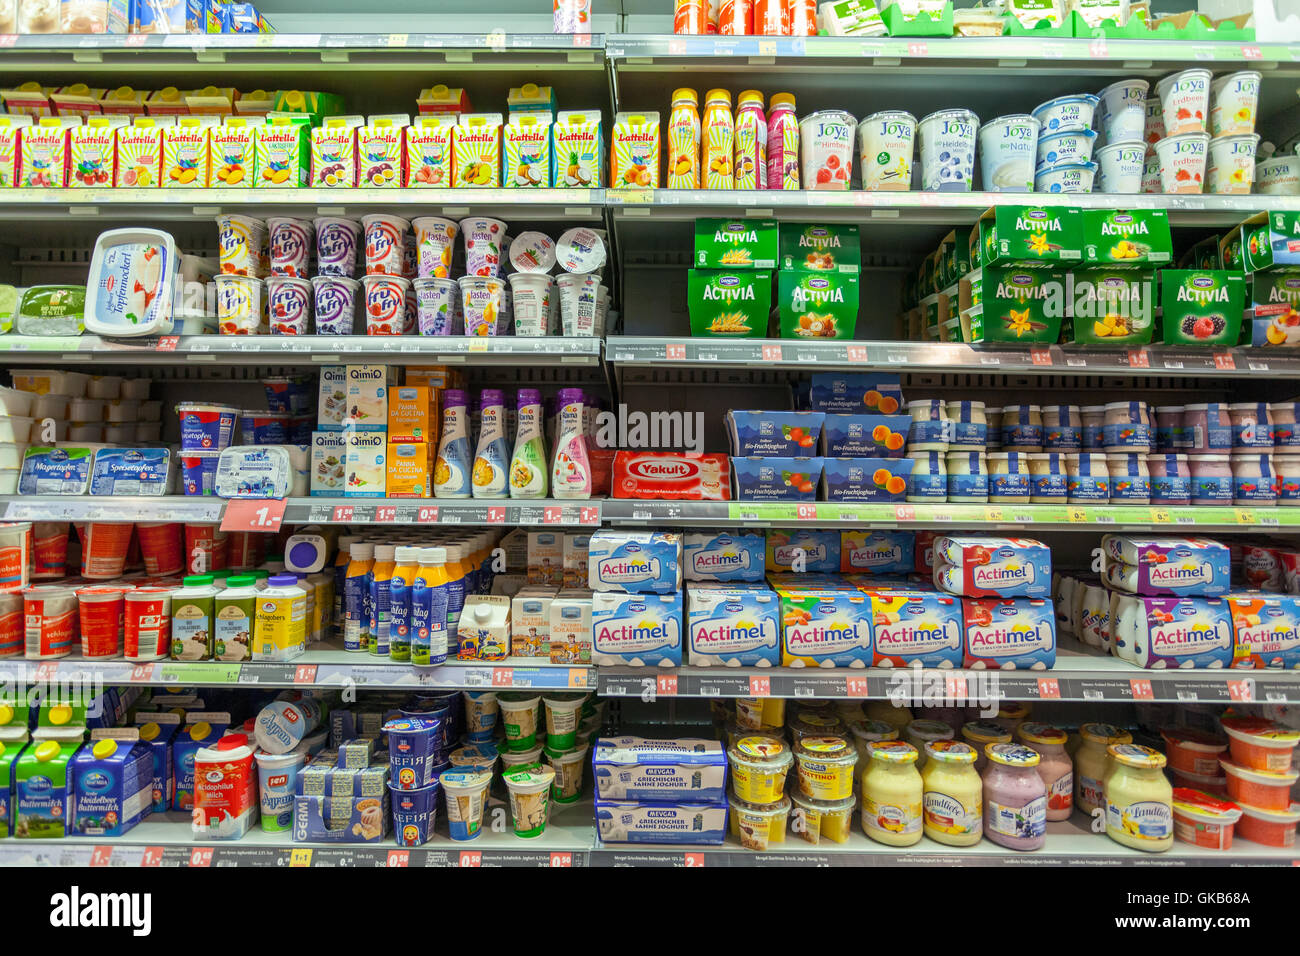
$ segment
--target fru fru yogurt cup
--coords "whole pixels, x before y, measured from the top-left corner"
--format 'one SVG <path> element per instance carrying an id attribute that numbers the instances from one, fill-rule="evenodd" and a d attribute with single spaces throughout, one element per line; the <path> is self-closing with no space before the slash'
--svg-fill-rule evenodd
<path id="1" fill-rule="evenodd" d="M 1039 122 L 1027 113 L 997 117 L 980 127 L 978 137 L 982 188 L 989 192 L 1032 192 L 1039 138 Z"/>
<path id="2" fill-rule="evenodd" d="M 419 217 L 410 221 L 414 230 L 417 253 L 417 277 L 422 278 L 448 278 L 451 272 L 455 240 L 459 233 L 459 226 L 453 221 L 436 217 Z"/>
<path id="3" fill-rule="evenodd" d="M 420 335 L 445 336 L 455 334 L 456 318 L 460 313 L 460 290 L 456 280 L 446 278 L 435 277 L 414 279 L 413 288 L 417 305 L 417 330 Z"/>
<path id="4" fill-rule="evenodd" d="M 1168 136 L 1156 144 L 1155 151 L 1160 165 L 1161 191 L 1166 194 L 1182 193 L 1187 194 L 1200 194 L 1203 190 L 1208 155 L 1209 134 L 1202 132 L 1194 132 L 1185 134 Z"/>
<path id="5" fill-rule="evenodd" d="M 465 250 L 467 275 L 473 277 L 495 277 L 499 275 L 503 247 L 506 237 L 506 224 L 498 220 L 485 217 L 472 217 L 461 220 L 460 225 Z"/>
<path id="6" fill-rule="evenodd" d="M 272 275 L 304 277 L 309 275 L 309 262 L 314 239 L 314 226 L 312 221 L 283 217 L 273 217 L 266 220 L 269 233 L 270 267 Z"/>
<path id="7" fill-rule="evenodd" d="M 917 119 L 906 111 L 890 110 L 872 114 L 861 121 L 857 128 L 857 144 L 861 167 L 862 189 L 869 191 L 906 191 L 910 185 Z"/>
<path id="8" fill-rule="evenodd" d="M 1156 89 L 1160 102 L 1166 138 L 1192 133 L 1202 133 L 1206 131 L 1210 107 L 1211 72 L 1204 69 L 1190 69 L 1164 77 L 1158 81 Z"/>
<path id="9" fill-rule="evenodd" d="M 311 308 L 313 301 L 312 285 L 308 279 L 289 275 L 271 275 L 266 280 L 266 296 L 271 335 L 307 335 L 311 330 Z"/>
<path id="10" fill-rule="evenodd" d="M 851 179 L 854 144 L 857 122 L 851 114 L 840 110 L 825 110 L 812 113 L 800 120 L 801 175 L 806 188 L 814 190 L 848 190 Z"/>
<path id="11" fill-rule="evenodd" d="M 216 275 L 213 280 L 216 286 L 216 309 L 220 334 L 233 335 L 255 334 L 260 333 L 265 313 L 263 280 L 243 275 Z"/>
<path id="12" fill-rule="evenodd" d="M 361 217 L 364 234 L 366 275 L 403 276 L 406 235 L 411 227 L 410 222 L 402 217 L 386 214 L 373 214 Z"/>
<path id="13" fill-rule="evenodd" d="M 550 791 L 555 775 L 554 771 L 548 767 L 535 767 L 522 767 L 506 772 L 503 776 L 506 787 L 515 835 L 521 838 L 532 838 L 540 836 L 544 833 L 548 815 Z"/>
<path id="14" fill-rule="evenodd" d="M 799 791 L 809 797 L 826 800 L 840 800 L 852 796 L 854 771 L 858 758 L 857 750 L 842 736 L 814 736 L 801 739 L 795 746 L 794 753 Z"/>
<path id="15" fill-rule="evenodd" d="M 971 190 L 979 119 L 973 112 L 961 109 L 937 111 L 921 119 L 918 125 L 921 165 L 921 189 L 925 191 L 954 191 L 967 192 Z"/>
<path id="16" fill-rule="evenodd" d="M 474 839 L 482 832 L 483 813 L 487 800 L 487 794 L 492 775 L 486 772 L 452 770 L 442 773 L 439 778 L 445 799 L 449 834 L 452 840 L 462 842 Z"/>
<path id="17" fill-rule="evenodd" d="M 1254 178 L 1256 149 L 1260 137 L 1254 133 L 1217 136 L 1209 140 L 1206 179 L 1209 194 L 1250 194 Z"/>
<path id="18" fill-rule="evenodd" d="M 1210 131 L 1213 137 L 1254 133 L 1261 79 L 1261 73 L 1254 71 L 1240 71 L 1212 80 L 1211 87 Z"/>
<path id="19" fill-rule="evenodd" d="M 1146 144 L 1139 140 L 1114 142 L 1096 150 L 1095 157 L 1098 169 L 1094 184 L 1094 192 L 1114 194 L 1137 194 L 1142 192 L 1143 175 L 1146 156 Z"/>
<path id="20" fill-rule="evenodd" d="M 362 283 L 349 277 L 337 275 L 317 275 L 310 280 L 313 292 L 316 334 L 352 335 L 355 327 L 356 304 Z"/>
<path id="21" fill-rule="evenodd" d="M 509 276 L 513 306 L 516 336 L 539 337 L 549 334 L 550 316 L 554 310 L 552 301 L 556 293 L 554 278 L 543 273 L 516 273 Z"/>
<path id="22" fill-rule="evenodd" d="M 1143 140 L 1146 122 L 1146 111 L 1149 87 L 1148 81 L 1140 79 L 1129 79 L 1111 84 L 1100 91 L 1097 113 L 1099 132 L 1107 144 Z"/>
<path id="23" fill-rule="evenodd" d="M 398 275 L 368 274 L 361 279 L 364 292 L 366 335 L 399 335 L 403 333 L 405 322 L 405 300 L 411 281 Z"/>
<path id="24" fill-rule="evenodd" d="M 335 276 L 354 277 L 356 268 L 357 250 L 361 235 L 361 225 L 353 220 L 335 217 L 318 217 L 314 220 L 317 261 L 315 273 L 319 276 Z"/>
<path id="25" fill-rule="evenodd" d="M 267 240 L 266 225 L 264 221 L 245 216 L 230 214 L 217 215 L 218 230 L 219 270 L 222 275 L 235 275 L 252 277 L 263 275 L 261 255 Z"/>

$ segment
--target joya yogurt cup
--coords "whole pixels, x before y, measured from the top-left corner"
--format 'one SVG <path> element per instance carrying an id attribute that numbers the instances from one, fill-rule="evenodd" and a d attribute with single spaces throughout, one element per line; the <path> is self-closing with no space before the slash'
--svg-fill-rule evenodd
<path id="1" fill-rule="evenodd" d="M 446 802 L 446 814 L 450 839 L 459 842 L 472 840 L 482 832 L 483 813 L 487 802 L 487 791 L 493 775 L 489 772 L 452 770 L 442 773 L 439 779 Z"/>
<path id="2" fill-rule="evenodd" d="M 465 251 L 467 275 L 471 277 L 495 277 L 499 275 L 504 243 L 506 236 L 506 224 L 498 220 L 485 217 L 472 217 L 461 220 L 460 225 Z"/>
<path id="3" fill-rule="evenodd" d="M 360 224 L 354 220 L 336 217 L 318 217 L 313 220 L 315 231 L 315 239 L 317 259 L 316 272 L 318 276 L 334 276 L 353 277 L 356 271 L 357 251 L 362 232 Z"/>
<path id="4" fill-rule="evenodd" d="M 505 306 L 506 284 L 500 278 L 469 275 L 458 279 L 461 310 L 464 320 L 464 335 L 478 337 L 498 335 L 499 323 Z"/>
<path id="5" fill-rule="evenodd" d="M 551 314 L 553 310 L 552 299 L 557 294 L 554 279 L 549 275 L 537 273 L 516 273 L 509 276 L 515 324 L 516 336 L 536 337 L 548 335 Z"/>
<path id="6" fill-rule="evenodd" d="M 364 292 L 366 335 L 399 335 L 403 332 L 405 321 L 405 297 L 411 281 L 396 275 L 368 274 L 361 279 Z"/>
<path id="7" fill-rule="evenodd" d="M 314 237 L 314 226 L 312 221 L 283 217 L 271 217 L 265 222 L 269 233 L 270 267 L 273 275 L 284 276 L 306 277 L 309 272 L 309 263 Z"/>
<path id="8" fill-rule="evenodd" d="M 401 217 L 385 214 L 370 214 L 361 218 L 364 232 L 366 275 L 402 276 L 404 271 L 404 253 L 406 236 L 411 226 L 409 221 Z"/>
<path id="9" fill-rule="evenodd" d="M 266 280 L 266 296 L 271 335 L 307 335 L 311 330 L 311 308 L 314 299 L 311 283 L 308 279 L 289 275 L 271 275 Z"/>
<path id="10" fill-rule="evenodd" d="M 216 309 L 220 334 L 257 334 L 261 329 L 264 313 L 264 287 L 262 279 L 241 275 L 216 275 L 213 280 L 216 287 Z"/>
<path id="11" fill-rule="evenodd" d="M 1260 138 L 1256 133 L 1217 136 L 1209 140 L 1206 179 L 1209 194 L 1250 194 L 1254 178 L 1256 149 Z"/>
<path id="12" fill-rule="evenodd" d="M 435 277 L 414 279 L 413 288 L 417 305 L 417 330 L 420 335 L 454 335 L 456 317 L 460 311 L 460 290 L 456 280 Z"/>
<path id="13" fill-rule="evenodd" d="M 1214 137 L 1254 133 L 1261 79 L 1261 73 L 1254 71 L 1241 71 L 1217 78 L 1211 82 L 1210 93 L 1211 102 L 1209 130 Z"/>
<path id="14" fill-rule="evenodd" d="M 978 137 L 982 188 L 989 192 L 1032 192 L 1039 136 L 1039 122 L 1027 113 L 997 117 L 980 127 Z"/>
<path id="15" fill-rule="evenodd" d="M 1192 133 L 1202 133 L 1206 131 L 1210 107 L 1211 72 L 1204 69 L 1190 69 L 1164 77 L 1157 82 L 1156 91 L 1160 102 L 1166 138 Z"/>
<path id="16" fill-rule="evenodd" d="M 1154 148 L 1155 143 L 1166 136 L 1161 102 L 1158 96 L 1152 96 L 1148 95 L 1145 106 L 1145 119 L 1142 137 L 1150 148 Z"/>
<path id="17" fill-rule="evenodd" d="M 1209 137 L 1208 133 L 1194 132 L 1185 134 L 1168 136 L 1156 144 L 1155 151 L 1160 164 L 1161 190 L 1164 194 L 1182 193 L 1189 194 L 1202 193 L 1206 169 Z"/>
<path id="18" fill-rule="evenodd" d="M 317 275 L 311 279 L 313 293 L 316 334 L 350 335 L 354 333 L 357 301 L 361 283 L 349 277 L 340 275 Z"/>
<path id="19" fill-rule="evenodd" d="M 1041 104 L 1031 111 L 1031 115 L 1040 122 L 1040 137 L 1048 136 L 1058 133 L 1092 128 L 1093 115 L 1100 98 L 1092 94 L 1073 94 L 1055 98 Z"/>
<path id="20" fill-rule="evenodd" d="M 1145 194 L 1158 194 L 1162 192 L 1161 165 L 1159 158 L 1153 151 L 1148 151 L 1143 167 L 1141 187 L 1141 192 Z"/>
<path id="21" fill-rule="evenodd" d="M 1146 144 L 1139 140 L 1110 143 L 1096 150 L 1095 157 L 1098 169 L 1094 183 L 1094 191 L 1101 193 L 1118 194 L 1136 194 L 1141 192 L 1146 154 Z"/>
<path id="22" fill-rule="evenodd" d="M 1146 110 L 1149 87 L 1148 81 L 1140 79 L 1130 79 L 1116 82 L 1106 87 L 1098 94 L 1099 102 L 1096 112 L 1098 132 L 1107 144 L 1143 140 L 1146 122 Z"/>
<path id="23" fill-rule="evenodd" d="M 957 191 L 966 192 L 971 190 L 979 119 L 973 112 L 961 109 L 951 109 L 932 113 L 921 119 L 918 125 L 921 163 L 921 189 L 925 191 Z"/>
<path id="24" fill-rule="evenodd" d="M 857 121 L 851 114 L 840 110 L 825 110 L 809 114 L 800 120 L 801 175 L 806 188 L 814 190 L 847 190 L 851 181 L 854 146 Z"/>
<path id="25" fill-rule="evenodd" d="M 555 775 L 554 771 L 548 767 L 521 767 L 507 772 L 502 776 L 506 785 L 515 836 L 523 838 L 540 837 L 545 830 L 548 814 L 550 791 Z"/>
<path id="26" fill-rule="evenodd" d="M 1253 190 L 1256 194 L 1273 195 L 1300 195 L 1300 156 L 1276 156 L 1256 164 L 1254 175 Z"/>
<path id="27" fill-rule="evenodd" d="M 857 145 L 861 167 L 862 189 L 869 191 L 906 191 L 910 185 L 917 121 L 913 115 L 905 111 L 887 110 L 867 116 L 857 126 Z"/>
<path id="28" fill-rule="evenodd" d="M 1074 165 L 1091 162 L 1093 146 L 1097 136 L 1095 131 L 1089 129 L 1063 132 L 1039 137 L 1037 144 L 1037 164 L 1034 172 L 1040 172 L 1060 165 Z"/>
<path id="29" fill-rule="evenodd" d="M 1078 194 L 1091 192 L 1094 178 L 1097 168 L 1097 163 L 1085 163 L 1056 165 L 1036 172 L 1034 181 L 1036 193 Z"/>

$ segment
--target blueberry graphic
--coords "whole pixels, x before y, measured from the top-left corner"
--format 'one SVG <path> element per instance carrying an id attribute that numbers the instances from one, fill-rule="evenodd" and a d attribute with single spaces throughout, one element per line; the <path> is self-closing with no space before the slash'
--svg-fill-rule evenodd
<path id="1" fill-rule="evenodd" d="M 941 152 L 939 157 L 940 161 L 945 162 L 949 161 L 950 153 L 946 150 Z"/>

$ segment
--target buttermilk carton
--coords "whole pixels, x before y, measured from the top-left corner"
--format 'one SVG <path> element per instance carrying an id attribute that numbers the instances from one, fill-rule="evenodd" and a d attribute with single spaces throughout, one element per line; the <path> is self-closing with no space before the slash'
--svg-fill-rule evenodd
<path id="1" fill-rule="evenodd" d="M 681 590 L 682 537 L 678 533 L 602 530 L 592 534 L 588 551 L 588 586 L 594 591 L 621 591 L 627 593 L 647 593 L 670 594 Z"/>
<path id="2" fill-rule="evenodd" d="M 226 712 L 192 711 L 186 714 L 186 723 L 176 735 L 172 745 L 174 788 L 172 810 L 189 811 L 193 810 L 195 757 L 199 749 L 214 744 L 225 733 L 231 722 L 230 714 Z"/>
<path id="3" fill-rule="evenodd" d="M 139 712 L 136 717 L 140 740 L 149 750 L 152 763 L 152 807 L 155 812 L 164 813 L 171 807 L 174 796 L 175 784 L 174 768 L 172 756 L 172 741 L 180 729 L 181 718 L 178 713 L 161 712 Z"/>
<path id="4" fill-rule="evenodd" d="M 153 811 L 153 759 L 148 748 L 139 738 L 138 729 L 98 729 L 92 733 L 92 740 L 78 752 L 72 764 L 74 803 L 72 826 L 74 833 L 88 835 L 122 836 Z"/>
<path id="5" fill-rule="evenodd" d="M 16 702 L 0 707 L 0 838 L 14 835 L 14 825 L 16 762 L 19 756 L 28 745 L 28 728 L 29 710 L 26 704 Z"/>
<path id="6" fill-rule="evenodd" d="M 689 663 L 698 666 L 710 665 L 771 667 L 779 665 L 781 658 L 781 634 L 780 599 L 774 591 L 762 585 L 734 586 L 707 583 L 688 585 L 686 598 L 689 641 Z"/>
<path id="7" fill-rule="evenodd" d="M 680 590 L 669 594 L 628 594 L 616 592 L 599 592 L 592 595 L 592 662 L 598 665 L 662 666 L 680 666 L 683 658 L 683 613 L 682 594 Z"/>

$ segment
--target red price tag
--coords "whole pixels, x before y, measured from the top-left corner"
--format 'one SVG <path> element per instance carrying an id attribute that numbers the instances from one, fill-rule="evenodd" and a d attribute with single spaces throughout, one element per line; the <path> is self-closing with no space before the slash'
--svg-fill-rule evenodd
<path id="1" fill-rule="evenodd" d="M 195 847 L 190 850 L 189 867 L 210 867 L 213 854 L 213 848 L 209 847 Z"/>
<path id="2" fill-rule="evenodd" d="M 670 39 L 668 42 L 669 55 L 683 55 L 686 51 L 686 44 L 684 40 L 678 39 Z"/>
<path id="3" fill-rule="evenodd" d="M 770 696 L 771 690 L 770 677 L 766 676 L 751 676 L 749 679 L 750 691 L 750 695 L 756 697 L 765 697 Z"/>
<path id="4" fill-rule="evenodd" d="M 564 868 L 572 867 L 572 852 L 552 852 L 550 855 L 550 866 Z"/>
<path id="5" fill-rule="evenodd" d="M 142 682 L 150 682 L 153 678 L 154 664 L 140 664 L 132 667 L 129 679 L 131 683 Z"/>
<path id="6" fill-rule="evenodd" d="M 684 856 L 684 864 L 686 868 L 702 868 L 705 864 L 705 859 L 703 853 L 686 853 Z"/>
<path id="7" fill-rule="evenodd" d="M 286 499 L 232 499 L 227 504 L 220 527 L 221 531 L 258 532 L 279 532 L 286 505 Z"/>
<path id="8" fill-rule="evenodd" d="M 809 503 L 796 504 L 796 517 L 800 520 L 815 520 L 817 517 L 817 504 Z"/>
<path id="9" fill-rule="evenodd" d="M 353 521 L 354 511 L 354 506 L 350 505 L 340 505 L 334 507 L 331 522 L 338 523 L 347 523 Z"/>
<path id="10" fill-rule="evenodd" d="M 144 46 L 146 42 L 148 34 L 130 34 L 125 39 L 125 45 L 129 47 L 135 47 Z"/>
<path id="11" fill-rule="evenodd" d="M 46 662 L 38 664 L 35 670 L 34 679 L 35 683 L 48 683 L 53 681 L 56 676 L 58 664 L 54 663 Z"/>
<path id="12" fill-rule="evenodd" d="M 928 44 L 921 42 L 916 42 L 912 43 L 908 43 L 908 55 L 914 57 L 924 57 L 928 55 Z"/>
<path id="13" fill-rule="evenodd" d="M 163 848 L 158 846 L 144 847 L 140 865 L 142 867 L 160 867 L 163 855 Z"/>
<path id="14" fill-rule="evenodd" d="M 436 523 L 438 519 L 438 506 L 429 506 L 427 507 L 420 507 L 417 514 L 417 521 L 420 523 Z"/>
<path id="15" fill-rule="evenodd" d="M 174 352 L 179 344 L 179 336 L 162 336 L 158 339 L 156 350 L 162 352 Z"/>
<path id="16" fill-rule="evenodd" d="M 598 524 L 600 520 L 599 508 L 588 506 L 580 508 L 579 515 L 579 523 L 583 525 L 591 525 Z"/>
<path id="17" fill-rule="evenodd" d="M 505 507 L 499 506 L 489 506 L 487 510 L 486 519 L 488 523 L 504 523 L 506 515 L 506 511 Z"/>
<path id="18" fill-rule="evenodd" d="M 1030 350 L 1031 363 L 1035 366 L 1053 366 L 1053 360 L 1049 348 L 1045 347 L 1031 347 Z"/>
<path id="19" fill-rule="evenodd" d="M 314 684 L 316 680 L 317 665 L 297 665 L 295 669 L 293 681 L 296 684 Z"/>
<path id="20" fill-rule="evenodd" d="M 678 688 L 678 680 L 676 675 L 657 675 L 656 681 L 656 685 L 657 694 L 663 696 L 676 696 Z"/>
<path id="21" fill-rule="evenodd" d="M 1105 39 L 1095 39 L 1089 45 L 1089 54 L 1091 58 L 1102 59 L 1108 58 L 1108 48 Z"/>
<path id="22" fill-rule="evenodd" d="M 1235 702 L 1251 702 L 1255 700 L 1255 690 L 1253 678 L 1228 680 L 1227 683 L 1230 699 Z"/>
<path id="23" fill-rule="evenodd" d="M 966 677 L 962 675 L 949 674 L 945 676 L 945 687 L 947 698 L 952 700 L 965 699 L 967 695 L 967 686 Z"/>
<path id="24" fill-rule="evenodd" d="M 1214 364 L 1216 369 L 1223 370 L 1236 370 L 1235 359 L 1232 353 L 1228 352 L 1216 352 L 1214 355 Z"/>
<path id="25" fill-rule="evenodd" d="M 404 868 L 409 866 L 409 851 L 405 850 L 389 850 L 387 860 L 387 866 L 394 868 Z"/>
<path id="26" fill-rule="evenodd" d="M 1149 355 L 1145 349 L 1132 349 L 1128 351 L 1128 363 L 1131 368 L 1150 368 Z"/>
<path id="27" fill-rule="evenodd" d="M 475 851 L 461 851 L 459 857 L 459 866 L 463 868 L 468 867 L 481 867 L 481 852 Z"/>
<path id="28" fill-rule="evenodd" d="M 11 33 L 6 35 L 0 35 L 0 47 L 11 47 L 15 45 L 17 37 Z"/>
<path id="29" fill-rule="evenodd" d="M 845 693 L 847 697 L 858 698 L 862 698 L 868 696 L 868 678 L 859 676 L 848 676 L 846 680 Z"/>
<path id="30" fill-rule="evenodd" d="M 394 506 L 381 505 L 376 507 L 373 521 L 377 523 L 382 522 L 394 522 L 398 511 Z"/>
<path id="31" fill-rule="evenodd" d="M 1060 699 L 1060 688 L 1058 679 L 1054 678 L 1038 678 L 1038 691 L 1040 699 Z"/>
<path id="32" fill-rule="evenodd" d="M 848 361 L 853 362 L 866 362 L 868 359 L 868 351 L 866 347 L 861 345 L 848 345 L 846 348 L 846 356 Z"/>
<path id="33" fill-rule="evenodd" d="M 684 361 L 686 358 L 686 347 L 682 344 L 670 344 L 665 347 L 665 358 L 670 361 Z"/>
<path id="34" fill-rule="evenodd" d="M 1153 700 L 1154 696 L 1153 685 L 1149 679 L 1130 679 L 1131 694 L 1134 700 Z"/>
<path id="35" fill-rule="evenodd" d="M 590 47 L 592 41 L 591 34 L 587 33 L 572 34 L 573 40 L 573 45 L 576 47 Z"/>
<path id="36" fill-rule="evenodd" d="M 1242 55 L 1244 59 L 1262 59 L 1262 49 L 1258 46 L 1242 46 Z"/>
<path id="37" fill-rule="evenodd" d="M 764 344 L 761 350 L 762 360 L 766 362 L 778 362 L 782 361 L 783 355 L 782 346 L 779 344 Z"/>
<path id="38" fill-rule="evenodd" d="M 90 862 L 90 867 L 102 867 L 109 866 L 113 850 L 108 846 L 95 846 L 92 851 Z"/>
<path id="39" fill-rule="evenodd" d="M 509 687 L 513 686 L 513 668 L 505 667 L 507 668 L 494 668 L 492 674 L 492 684 L 496 687 Z"/>
<path id="40" fill-rule="evenodd" d="M 915 510 L 913 506 L 909 505 L 895 505 L 896 520 L 901 521 L 910 521 L 915 520 Z"/>
<path id="41" fill-rule="evenodd" d="M 543 516 L 543 524 L 555 524 L 560 522 L 562 518 L 562 511 L 561 507 L 552 506 L 544 508 Z"/>

